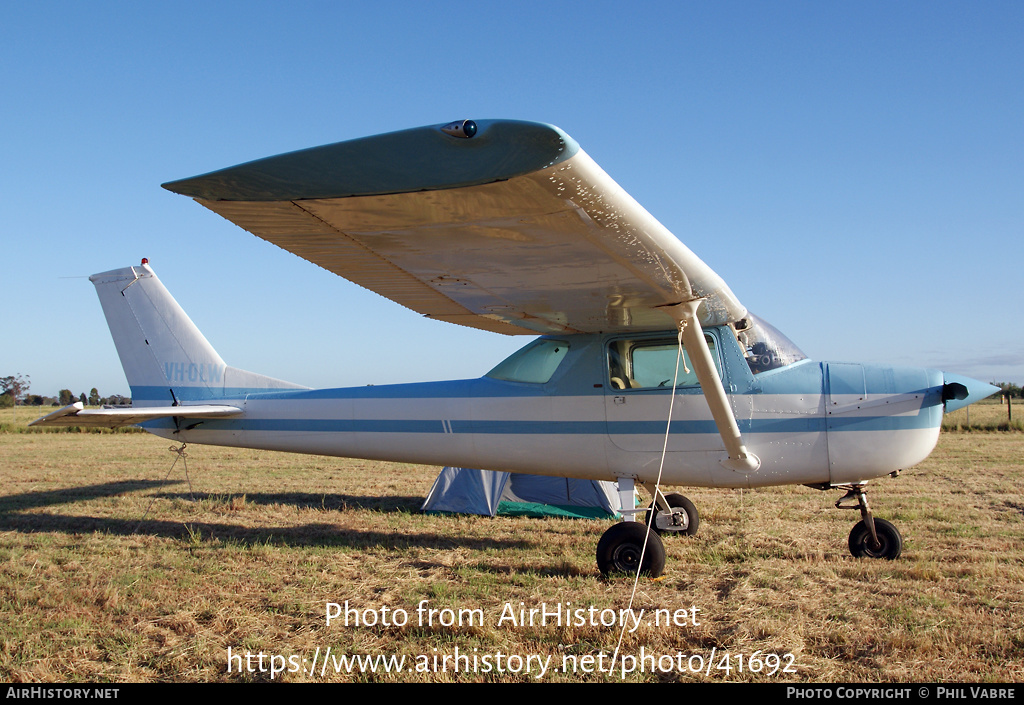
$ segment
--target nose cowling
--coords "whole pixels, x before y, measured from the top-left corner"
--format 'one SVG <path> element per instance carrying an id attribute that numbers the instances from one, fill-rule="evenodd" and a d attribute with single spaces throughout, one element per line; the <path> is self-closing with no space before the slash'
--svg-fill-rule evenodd
<path id="1" fill-rule="evenodd" d="M 946 413 L 951 412 L 981 400 L 1002 390 L 998 387 L 963 376 L 943 372 L 944 382 L 942 396 Z"/>

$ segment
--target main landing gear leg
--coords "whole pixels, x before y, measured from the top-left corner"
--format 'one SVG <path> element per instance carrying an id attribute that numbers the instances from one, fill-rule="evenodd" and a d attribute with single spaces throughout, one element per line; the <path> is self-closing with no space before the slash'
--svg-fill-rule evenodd
<path id="1" fill-rule="evenodd" d="M 654 498 L 648 512 L 647 519 L 653 530 L 662 535 L 674 533 L 691 536 L 696 535 L 699 525 L 699 514 L 693 502 L 683 495 L 678 493 L 664 495 L 656 485 L 645 483 L 645 487 Z"/>
<path id="2" fill-rule="evenodd" d="M 863 520 L 854 526 L 849 537 L 849 550 L 854 557 L 882 558 L 892 560 L 900 556 L 902 549 L 902 536 L 895 526 L 886 520 L 874 518 L 868 505 L 864 483 L 837 487 L 848 491 L 835 505 L 837 509 L 859 509 Z M 849 500 L 857 500 L 855 505 Z"/>

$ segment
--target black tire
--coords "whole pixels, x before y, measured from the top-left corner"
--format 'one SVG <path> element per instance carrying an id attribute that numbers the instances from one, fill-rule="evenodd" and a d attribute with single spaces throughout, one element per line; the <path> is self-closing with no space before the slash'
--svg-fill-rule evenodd
<path id="1" fill-rule="evenodd" d="M 692 536 L 697 533 L 700 521 L 699 514 L 693 502 L 681 494 L 675 493 L 664 496 L 670 507 L 681 509 L 686 513 L 687 525 L 685 529 L 671 527 L 662 529 L 658 528 L 656 524 L 652 524 L 652 530 L 662 535 L 669 534 Z M 652 523 L 655 516 L 655 504 L 653 502 L 647 513 L 647 522 Z"/>
<path id="2" fill-rule="evenodd" d="M 864 521 L 857 523 L 853 528 L 849 537 L 849 548 L 852 555 L 858 558 L 864 557 L 893 560 L 901 556 L 903 541 L 902 536 L 895 526 L 886 520 L 875 518 L 874 522 L 876 533 L 880 546 L 876 548 L 873 543 L 869 529 Z"/>
<path id="3" fill-rule="evenodd" d="M 653 578 L 661 576 L 664 571 L 666 556 L 664 546 L 659 536 L 653 532 L 648 535 L 647 526 L 640 522 L 628 521 L 618 523 L 609 528 L 602 536 L 597 546 L 597 562 L 600 572 L 605 576 L 617 573 L 635 574 L 639 565 L 641 573 Z M 643 549 L 646 538 L 646 550 Z M 641 554 L 644 560 L 641 566 Z"/>

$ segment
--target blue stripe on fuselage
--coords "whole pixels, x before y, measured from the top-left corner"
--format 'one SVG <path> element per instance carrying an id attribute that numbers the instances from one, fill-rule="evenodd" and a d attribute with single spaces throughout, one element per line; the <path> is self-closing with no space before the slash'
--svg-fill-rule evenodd
<path id="1" fill-rule="evenodd" d="M 513 420 L 425 419 L 207 419 L 200 425 L 201 430 L 247 432 L 331 433 L 389 433 L 531 435 L 656 435 L 665 433 L 665 422 L 660 420 L 611 422 L 599 421 L 576 421 L 560 422 L 529 420 Z M 929 412 L 911 415 L 841 418 L 806 417 L 751 419 L 737 421 L 742 433 L 761 434 L 785 434 L 825 432 L 827 423 L 830 431 L 848 432 L 853 431 L 905 430 L 934 427 L 936 421 Z M 674 435 L 693 434 L 714 435 L 718 433 L 713 420 L 673 421 L 670 432 Z"/>

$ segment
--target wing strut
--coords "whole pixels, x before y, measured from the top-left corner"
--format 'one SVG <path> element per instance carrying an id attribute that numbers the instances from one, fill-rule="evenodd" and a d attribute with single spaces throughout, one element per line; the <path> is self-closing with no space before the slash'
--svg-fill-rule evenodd
<path id="1" fill-rule="evenodd" d="M 689 352 L 690 359 L 720 435 L 728 452 L 728 458 L 720 461 L 726 468 L 739 472 L 754 472 L 760 468 L 760 460 L 755 454 L 748 451 L 744 443 L 721 379 L 715 366 L 696 311 L 703 299 L 698 298 L 662 308 L 676 320 L 680 330 L 684 346 Z"/>

